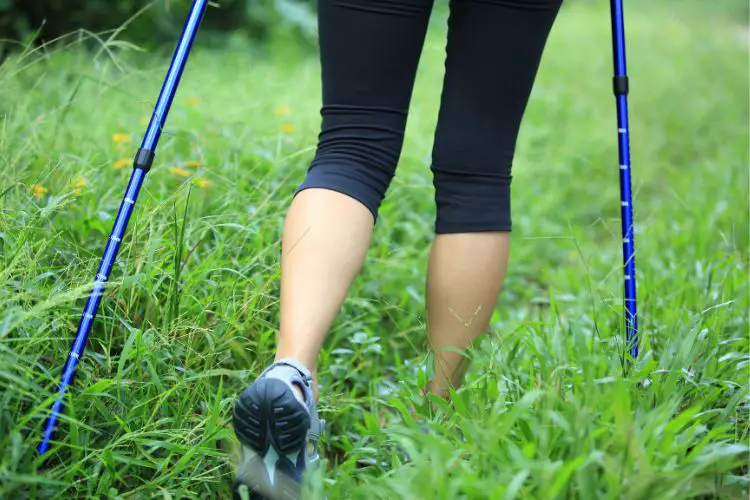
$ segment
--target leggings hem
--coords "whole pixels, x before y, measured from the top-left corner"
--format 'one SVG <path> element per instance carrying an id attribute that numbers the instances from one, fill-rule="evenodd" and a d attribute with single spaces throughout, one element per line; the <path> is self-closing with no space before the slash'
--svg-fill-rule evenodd
<path id="1" fill-rule="evenodd" d="M 494 232 L 512 232 L 512 224 L 509 222 L 502 222 L 500 223 L 488 223 L 478 224 L 473 226 L 465 223 L 436 224 L 434 231 L 436 235 L 443 234 L 456 234 L 471 233 Z"/>

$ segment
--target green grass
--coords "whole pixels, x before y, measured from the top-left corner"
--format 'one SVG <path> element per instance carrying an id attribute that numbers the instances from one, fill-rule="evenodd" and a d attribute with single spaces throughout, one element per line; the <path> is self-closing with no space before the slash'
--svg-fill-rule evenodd
<path id="1" fill-rule="evenodd" d="M 321 415 L 331 423 L 325 439 L 328 470 L 309 479 L 317 492 L 324 486 L 329 499 L 692 498 L 747 498 L 750 344 L 748 340 L 748 57 L 746 28 L 720 16 L 640 5 L 628 10 L 627 22 L 639 302 L 643 344 L 641 357 L 629 371 L 623 368 L 618 170 L 608 11 L 601 4 L 575 3 L 564 10 L 552 34 L 522 129 L 514 171 L 514 237 L 508 279 L 487 336 L 478 344 L 466 383 L 451 399 L 456 411 L 433 416 L 436 430 L 458 424 L 468 441 L 418 433 L 402 410 L 418 400 L 418 386 L 426 377 L 423 281 L 435 210 L 428 162 L 440 90 L 445 12 L 436 11 L 419 73 L 402 161 L 382 212 L 369 257 L 332 331 L 321 359 Z M 50 460 L 43 468 L 34 448 L 131 169 L 113 169 L 116 159 L 133 157 L 167 65 L 165 58 L 132 57 L 126 47 L 111 43 L 96 56 L 71 48 L 13 58 L 0 69 L 0 253 L 0 498 L 227 498 L 238 453 L 230 424 L 233 399 L 273 357 L 277 316 L 279 240 L 285 209 L 312 156 L 319 122 L 319 78 L 316 58 L 274 48 L 268 57 L 241 50 L 192 54 L 159 146 L 156 164 L 145 183 L 80 367 Z M 401 464 L 396 446 L 411 453 L 413 463 Z M 130 143 L 113 143 L 114 133 L 131 133 Z M 191 179 L 171 173 L 170 166 L 189 170 Z M 286 117 L 273 113 L 279 105 L 291 109 Z"/>

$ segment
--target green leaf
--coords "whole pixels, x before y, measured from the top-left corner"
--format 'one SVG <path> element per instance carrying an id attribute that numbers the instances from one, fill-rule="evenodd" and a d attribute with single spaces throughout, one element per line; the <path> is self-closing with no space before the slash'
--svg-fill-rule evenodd
<path id="1" fill-rule="evenodd" d="M 553 483 L 549 490 L 547 498 L 555 498 L 560 495 L 563 489 L 568 483 L 572 474 L 586 461 L 586 456 L 580 456 L 572 460 L 567 462 L 563 465 L 562 469 L 557 472 Z"/>
<path id="2" fill-rule="evenodd" d="M 100 379 L 100 380 L 89 386 L 85 388 L 81 395 L 84 396 L 99 396 L 103 394 L 106 388 L 107 388 L 114 384 L 114 380 L 110 379 Z"/>
<path id="3" fill-rule="evenodd" d="M 514 500 L 518 495 L 524 483 L 529 476 L 530 475 L 530 471 L 524 469 L 517 473 L 508 484 L 507 488 L 503 497 L 504 500 Z"/>

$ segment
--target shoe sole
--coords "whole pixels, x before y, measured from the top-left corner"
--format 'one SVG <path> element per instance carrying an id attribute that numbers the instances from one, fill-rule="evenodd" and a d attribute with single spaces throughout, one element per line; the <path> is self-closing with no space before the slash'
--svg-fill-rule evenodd
<path id="1" fill-rule="evenodd" d="M 243 485 L 247 486 L 248 500 L 298 500 L 301 494 L 299 477 L 290 476 L 289 460 L 282 457 L 294 455 L 303 450 L 310 425 L 310 416 L 306 408 L 301 404 L 287 384 L 278 379 L 264 378 L 256 382 L 241 394 L 235 406 L 233 414 L 233 424 L 236 436 L 243 445 L 243 461 L 238 472 L 234 487 L 234 499 L 239 500 L 244 497 L 240 493 Z"/>

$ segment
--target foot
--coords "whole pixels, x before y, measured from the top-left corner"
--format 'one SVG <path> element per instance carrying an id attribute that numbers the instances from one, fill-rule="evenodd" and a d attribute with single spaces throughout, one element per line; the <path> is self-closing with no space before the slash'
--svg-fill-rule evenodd
<path id="1" fill-rule="evenodd" d="M 297 500 L 301 498 L 301 484 L 304 471 L 319 461 L 317 442 L 324 429 L 325 422 L 318 419 L 317 406 L 311 386 L 312 378 L 310 371 L 294 359 L 286 358 L 271 365 L 263 371 L 256 381 L 241 394 L 235 405 L 233 419 L 235 432 L 242 445 L 242 457 L 234 487 L 234 498 L 254 500 Z"/>

